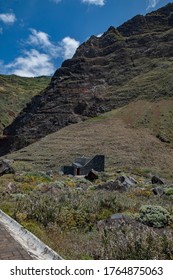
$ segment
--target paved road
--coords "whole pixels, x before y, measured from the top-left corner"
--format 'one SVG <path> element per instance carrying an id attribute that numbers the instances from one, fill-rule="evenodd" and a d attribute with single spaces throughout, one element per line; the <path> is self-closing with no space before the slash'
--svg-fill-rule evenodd
<path id="1" fill-rule="evenodd" d="M 32 258 L 27 252 L 8 232 L 4 227 L 0 221 L 0 260 L 32 260 Z"/>

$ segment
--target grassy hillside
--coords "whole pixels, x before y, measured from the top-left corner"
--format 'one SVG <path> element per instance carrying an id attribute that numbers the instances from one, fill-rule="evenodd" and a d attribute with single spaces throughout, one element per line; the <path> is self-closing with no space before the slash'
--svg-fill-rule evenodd
<path id="1" fill-rule="evenodd" d="M 157 102 L 140 101 L 133 102 L 123 108 L 109 112 L 100 116 L 90 119 L 84 122 L 68 126 L 55 133 L 49 135 L 37 142 L 25 148 L 8 155 L 7 157 L 15 160 L 14 166 L 19 170 L 26 170 L 30 171 L 35 170 L 50 170 L 57 171 L 62 164 L 70 164 L 76 157 L 84 155 L 88 156 L 95 154 L 105 154 L 106 158 L 106 167 L 109 169 L 116 169 L 120 168 L 127 169 L 146 169 L 158 171 L 161 170 L 171 174 L 173 163 L 173 152 L 172 148 L 173 142 L 172 124 L 173 106 L 173 99 L 161 100 Z M 159 133 L 170 139 L 170 144 L 162 142 L 157 136 Z"/>
<path id="2" fill-rule="evenodd" d="M 0 75 L 0 134 L 2 133 L 2 129 L 6 126 L 10 124 L 20 111 L 23 109 L 27 102 L 29 102 L 33 96 L 37 94 L 47 86 L 50 80 L 50 77 L 27 78 L 15 76 L 16 75 L 10 75 L 8 76 L 4 75 Z"/>
<path id="3" fill-rule="evenodd" d="M 164 142 L 164 141 L 169 143 L 171 148 L 173 147 L 173 99 L 167 98 L 156 102 L 152 102 L 141 100 L 134 102 L 131 103 L 117 112 L 117 117 L 120 117 L 129 127 L 138 129 L 141 128 L 148 128 L 152 134 L 162 141 Z"/>
<path id="4" fill-rule="evenodd" d="M 148 101 L 136 101 L 124 107 L 77 124 L 70 125 L 55 133 L 49 135 L 37 142 L 6 156 L 14 160 L 13 166 L 18 173 L 0 177 L 0 208 L 18 221 L 66 259 L 173 259 L 172 235 L 173 223 L 173 211 L 172 202 L 173 192 L 172 183 L 173 177 L 172 173 L 173 157 L 171 126 L 173 107 L 173 99 L 154 102 Z M 76 157 L 84 155 L 89 156 L 98 153 L 106 155 L 106 172 L 99 174 L 99 178 L 93 182 L 89 182 L 85 178 L 64 176 L 56 173 L 61 165 L 70 164 Z M 163 228 L 146 227 L 139 222 L 141 208 L 146 210 L 146 206 L 157 210 L 157 217 L 165 218 L 159 214 L 159 208 L 170 216 L 169 224 Z M 138 183 L 125 192 L 109 191 L 99 187 L 106 182 L 111 182 L 123 174 L 133 177 Z M 165 193 L 163 196 L 155 195 L 152 190 L 151 177 L 155 174 L 161 176 L 165 183 L 162 187 Z M 106 218 L 110 223 L 110 216 L 116 214 L 128 215 L 129 222 L 120 224 L 116 223 L 110 229 L 109 224 L 103 223 Z M 162 127 L 166 133 L 170 132 L 170 144 L 163 142 L 156 137 Z M 9 186 L 13 186 L 14 192 L 8 194 Z M 151 216 L 153 223 L 156 216 Z"/>
<path id="5" fill-rule="evenodd" d="M 134 73 L 136 73 L 135 77 L 128 79 L 123 84 L 119 86 L 113 85 L 110 91 L 112 92 L 113 98 L 117 101 L 121 101 L 121 99 L 130 100 L 130 98 L 137 99 L 147 99 L 155 101 L 159 99 L 167 97 L 171 97 L 173 93 L 173 84 L 172 73 L 173 69 L 172 58 L 164 58 L 166 59 L 160 58 L 150 58 L 142 57 L 135 61 L 135 70 L 133 69 Z M 115 77 L 119 77 L 119 73 L 115 72 Z M 126 68 L 122 72 L 122 77 L 126 69 Z M 130 70 L 129 73 L 130 76 Z"/>

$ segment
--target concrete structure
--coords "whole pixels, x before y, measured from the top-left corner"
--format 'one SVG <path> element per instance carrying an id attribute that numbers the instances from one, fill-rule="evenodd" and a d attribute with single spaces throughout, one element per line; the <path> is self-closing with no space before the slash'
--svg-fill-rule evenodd
<path id="1" fill-rule="evenodd" d="M 105 156 L 103 155 L 97 155 L 92 158 L 93 157 L 84 157 L 78 158 L 73 162 L 71 166 L 64 166 L 60 169 L 62 170 L 64 174 L 69 175 L 71 175 L 70 174 L 74 176 L 77 175 L 86 175 L 93 169 L 96 171 L 100 172 L 104 171 L 105 160 Z"/>
<path id="2" fill-rule="evenodd" d="M 7 215 L 0 209 L 0 259 L 19 259 L 24 260 L 28 259 L 49 260 L 62 260 L 62 257 L 59 255 L 34 235 L 23 227 L 13 219 Z"/>
<path id="3" fill-rule="evenodd" d="M 34 256 L 31 256 L 26 249 L 23 248 L 20 243 L 15 240 L 10 234 L 7 230 L 5 226 L 0 222 L 0 260 L 30 260 L 35 259 Z"/>

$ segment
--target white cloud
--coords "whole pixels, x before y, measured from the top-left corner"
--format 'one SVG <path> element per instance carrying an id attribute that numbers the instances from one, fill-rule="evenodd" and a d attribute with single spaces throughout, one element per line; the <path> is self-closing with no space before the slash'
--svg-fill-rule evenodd
<path id="1" fill-rule="evenodd" d="M 99 33 L 101 34 L 96 35 L 96 37 L 100 38 L 103 34 L 104 33 Z"/>
<path id="2" fill-rule="evenodd" d="M 46 47 L 51 47 L 52 45 L 49 39 L 49 35 L 47 33 L 40 31 L 38 31 L 34 29 L 30 29 L 31 33 L 29 36 L 29 37 L 27 42 L 32 45 L 45 47 L 48 48 Z"/>
<path id="3" fill-rule="evenodd" d="M 36 29 L 30 29 L 31 33 L 26 43 L 27 43 L 40 49 L 47 53 L 51 56 L 55 58 L 57 57 L 61 57 L 64 59 L 68 59 L 72 57 L 80 43 L 76 40 L 72 38 L 68 37 L 63 38 L 60 42 L 56 43 L 51 42 L 48 34 L 44 32 L 35 30 Z"/>
<path id="4" fill-rule="evenodd" d="M 40 31 L 38 31 L 34 29 L 30 29 L 31 34 L 30 34 L 28 38 L 25 42 L 25 44 L 28 44 L 32 46 L 33 47 L 38 48 L 38 49 L 47 53 L 51 56 L 56 58 L 58 55 L 59 51 L 59 47 L 55 44 L 50 41 L 50 37 L 47 33 Z"/>
<path id="5" fill-rule="evenodd" d="M 55 70 L 55 68 L 48 54 L 40 53 L 40 52 L 34 49 L 33 49 L 29 51 L 25 51 L 23 56 L 18 57 L 11 63 L 5 66 L 9 73 L 12 73 L 20 76 L 27 77 L 32 77 L 46 75 L 48 76 L 52 74 Z"/>
<path id="6" fill-rule="evenodd" d="M 6 74 L 6 72 L 4 72 L 5 66 L 4 68 L 4 63 L 1 59 L 0 62 L 0 72 Z"/>
<path id="7" fill-rule="evenodd" d="M 148 5 L 147 9 L 153 8 L 157 6 L 156 5 L 162 0 L 148 0 Z"/>
<path id="8" fill-rule="evenodd" d="M 69 37 L 65 37 L 61 42 L 60 44 L 62 49 L 61 50 L 62 55 L 64 59 L 68 59 L 72 57 L 74 54 L 80 43 L 74 39 Z"/>
<path id="9" fill-rule="evenodd" d="M 58 58 L 68 59 L 72 57 L 80 43 L 76 40 L 72 38 L 68 37 L 63 38 L 62 40 L 56 43 L 50 41 L 50 37 L 47 33 L 33 29 L 30 29 L 31 34 L 29 36 L 25 42 L 24 40 L 24 50 L 21 56 L 17 57 L 14 61 L 6 65 L 2 65 L 7 74 L 14 74 L 25 77 L 31 77 L 45 75 L 52 75 L 56 69 L 55 65 L 57 57 Z M 32 47 L 30 50 L 30 45 Z"/>
<path id="10" fill-rule="evenodd" d="M 11 13 L 7 13 L 3 14 L 0 14 L 0 19 L 3 23 L 8 24 L 12 24 L 16 21 L 16 17 L 15 14 Z"/>
<path id="11" fill-rule="evenodd" d="M 86 3 L 95 5 L 102 6 L 104 5 L 106 0 L 81 0 L 82 3 Z M 51 0 L 49 1 L 53 2 L 57 4 L 61 2 L 63 0 Z"/>
<path id="12" fill-rule="evenodd" d="M 102 6 L 105 5 L 105 0 L 82 0 L 82 3 L 86 3 L 96 5 Z"/>

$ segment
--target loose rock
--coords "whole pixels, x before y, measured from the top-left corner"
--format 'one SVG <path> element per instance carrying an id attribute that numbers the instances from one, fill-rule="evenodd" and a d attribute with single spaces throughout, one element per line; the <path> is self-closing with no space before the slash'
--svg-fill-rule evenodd
<path id="1" fill-rule="evenodd" d="M 88 173 L 89 174 L 85 176 L 85 180 L 86 179 L 90 181 L 93 181 L 99 178 L 98 173 L 99 172 L 97 172 L 93 169 Z"/>
<path id="2" fill-rule="evenodd" d="M 115 190 L 122 192 L 126 191 L 131 187 L 135 186 L 136 182 L 137 184 L 136 179 L 135 181 L 132 177 L 126 176 L 125 175 L 123 176 L 118 177 L 115 181 L 110 181 L 97 186 L 96 185 L 96 189 L 104 189 L 112 191 Z"/>
<path id="3" fill-rule="evenodd" d="M 0 176 L 2 176 L 6 174 L 13 174 L 16 172 L 14 170 L 6 160 L 2 160 L 0 164 Z"/>
<path id="4" fill-rule="evenodd" d="M 160 197 L 165 193 L 163 189 L 164 188 L 158 187 L 156 187 L 152 189 L 153 193 L 156 195 L 160 196 Z"/>
<path id="5" fill-rule="evenodd" d="M 151 180 L 152 184 L 164 185 L 162 184 L 164 184 L 163 180 L 159 177 L 157 176 L 153 176 Z"/>

